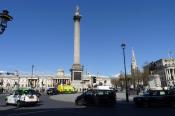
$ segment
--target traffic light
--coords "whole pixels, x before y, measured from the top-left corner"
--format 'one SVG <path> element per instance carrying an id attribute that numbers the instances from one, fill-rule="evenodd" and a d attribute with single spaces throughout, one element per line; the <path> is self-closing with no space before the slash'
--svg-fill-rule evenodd
<path id="1" fill-rule="evenodd" d="M 93 83 L 96 83 L 96 77 L 94 75 L 93 79 Z"/>

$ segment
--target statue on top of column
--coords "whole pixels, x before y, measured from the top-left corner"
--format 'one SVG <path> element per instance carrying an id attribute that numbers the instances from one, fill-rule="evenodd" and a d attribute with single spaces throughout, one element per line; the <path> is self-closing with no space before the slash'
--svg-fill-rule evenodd
<path id="1" fill-rule="evenodd" d="M 76 8 L 75 15 L 78 16 L 80 15 L 80 11 L 79 6 L 76 6 Z"/>

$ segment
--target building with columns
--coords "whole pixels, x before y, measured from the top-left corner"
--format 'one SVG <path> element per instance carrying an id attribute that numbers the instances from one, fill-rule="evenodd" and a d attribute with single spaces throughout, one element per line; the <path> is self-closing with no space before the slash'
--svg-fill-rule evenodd
<path id="1" fill-rule="evenodd" d="M 152 62 L 146 66 L 145 67 L 145 68 L 149 68 L 150 75 L 151 74 L 158 74 L 160 76 L 161 86 L 164 87 L 170 87 L 175 85 L 175 58 L 164 58 L 166 59 L 162 59 Z"/>
<path id="2" fill-rule="evenodd" d="M 69 75 L 65 75 L 64 70 L 63 69 L 59 69 L 57 72 L 56 76 L 53 78 L 53 86 L 57 86 L 59 84 L 67 84 L 65 85 L 71 84 L 71 79 Z"/>
<path id="3" fill-rule="evenodd" d="M 46 88 L 54 86 L 53 85 L 53 83 L 52 76 L 42 75 L 34 75 L 32 78 L 31 75 L 23 75 L 21 74 L 17 76 L 18 75 L 8 75 L 4 74 L 2 75 L 1 73 L 0 78 L 0 79 L 2 82 L 0 86 L 1 86 L 6 89 L 11 89 L 9 90 L 15 89 L 19 86 L 20 87 L 26 87 L 24 88 L 29 87 L 38 89 L 42 88 Z"/>
<path id="4" fill-rule="evenodd" d="M 7 90 L 12 90 L 17 88 L 19 83 L 19 87 L 31 87 L 37 89 L 45 89 L 45 90 L 50 87 L 57 87 L 59 83 L 60 84 L 72 84 L 71 76 L 65 74 L 63 69 L 59 69 L 56 74 L 57 75 L 36 75 L 30 76 L 32 75 L 28 75 L 18 74 L 20 75 L 10 74 L 11 75 L 4 73 L 3 75 L 1 72 L 0 77 L 0 87 L 2 87 Z M 109 76 L 93 75 L 87 74 L 82 76 L 82 79 L 77 88 L 77 85 L 76 87 L 74 86 L 76 90 L 80 92 L 86 89 L 91 88 L 97 85 L 103 85 L 112 87 L 111 78 L 107 77 Z M 96 80 L 94 83 L 94 76 Z"/>

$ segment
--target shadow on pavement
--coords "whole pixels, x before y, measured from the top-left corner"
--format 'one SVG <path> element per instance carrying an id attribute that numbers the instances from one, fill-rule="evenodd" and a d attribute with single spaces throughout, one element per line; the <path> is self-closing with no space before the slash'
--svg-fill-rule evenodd
<path id="1" fill-rule="evenodd" d="M 175 114 L 175 110 L 174 108 L 166 107 L 159 107 L 141 108 L 137 108 L 132 102 L 128 103 L 122 101 L 118 102 L 117 103 L 114 107 L 100 106 L 93 106 L 87 107 L 81 106 L 83 107 L 78 106 L 74 106 L 73 103 L 64 103 L 67 104 L 73 104 L 71 105 L 75 107 L 67 108 L 61 107 L 63 108 L 49 108 L 49 105 L 48 108 L 37 108 L 38 106 L 28 109 L 28 107 L 22 108 L 15 108 L 2 111 L 0 111 L 0 115 L 3 116 L 107 116 L 111 115 L 122 116 L 127 116 L 131 115 L 136 116 L 158 116 L 156 115 L 163 116 L 167 115 L 165 116 L 173 115 Z M 45 104 L 40 104 L 41 106 Z M 56 102 L 55 100 L 54 102 Z M 59 101 L 58 103 L 60 103 Z M 35 109 L 36 108 L 38 109 Z"/>

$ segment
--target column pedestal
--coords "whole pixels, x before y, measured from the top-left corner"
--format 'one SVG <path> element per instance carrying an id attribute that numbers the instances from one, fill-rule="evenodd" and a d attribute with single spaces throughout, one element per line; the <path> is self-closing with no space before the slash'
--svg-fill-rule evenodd
<path id="1" fill-rule="evenodd" d="M 82 66 L 79 64 L 73 64 L 71 70 L 71 78 L 72 82 L 74 80 L 82 80 L 82 78 L 83 66 Z"/>
<path id="2" fill-rule="evenodd" d="M 82 83 L 81 85 L 82 82 L 83 68 L 84 67 L 79 64 L 74 64 L 72 65 L 71 74 L 71 82 L 72 80 L 71 84 L 75 87 L 78 92 L 81 92 L 82 90 Z"/>

